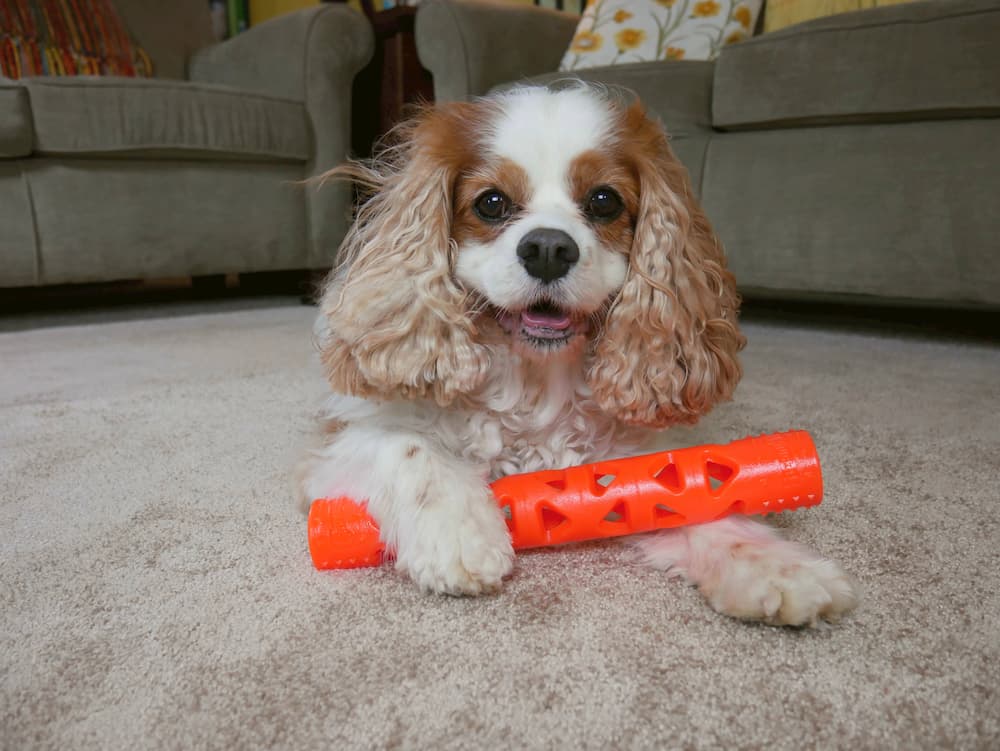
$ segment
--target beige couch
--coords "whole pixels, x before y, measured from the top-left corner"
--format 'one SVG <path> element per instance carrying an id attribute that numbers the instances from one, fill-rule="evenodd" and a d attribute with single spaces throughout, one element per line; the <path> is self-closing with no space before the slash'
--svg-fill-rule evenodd
<path id="1" fill-rule="evenodd" d="M 344 5 L 326 5 L 272 19 L 225 43 L 213 44 L 206 0 L 114 0 L 133 38 L 151 57 L 156 78 L 87 77 L 0 79 L 0 287 L 322 267 L 329 265 L 349 221 L 350 197 L 347 187 L 332 184 L 320 190 L 304 189 L 300 181 L 341 161 L 350 150 L 351 82 L 373 53 L 373 39 L 368 21 Z"/>

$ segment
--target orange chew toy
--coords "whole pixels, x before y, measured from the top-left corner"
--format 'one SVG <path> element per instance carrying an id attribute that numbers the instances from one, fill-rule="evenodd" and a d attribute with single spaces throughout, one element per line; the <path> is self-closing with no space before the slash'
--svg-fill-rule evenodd
<path id="1" fill-rule="evenodd" d="M 732 514 L 761 514 L 817 505 L 822 501 L 822 475 L 815 447 L 810 435 L 802 430 L 741 439 L 725 445 L 706 445 L 572 467 L 503 477 L 491 485 L 495 498 L 504 512 L 515 550 L 618 536 L 711 521 Z M 380 565 L 386 554 L 377 526 L 362 505 L 348 498 L 318 499 L 312 504 L 308 522 L 309 549 L 317 569 L 348 568 Z"/>

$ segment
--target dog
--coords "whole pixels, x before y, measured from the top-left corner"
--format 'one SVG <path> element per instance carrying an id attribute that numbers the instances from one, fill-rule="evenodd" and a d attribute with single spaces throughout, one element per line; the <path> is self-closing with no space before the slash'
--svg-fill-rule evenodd
<path id="1" fill-rule="evenodd" d="M 396 142 L 370 163 L 350 162 L 324 176 L 352 179 L 366 194 L 321 295 L 315 338 L 332 394 L 324 405 L 325 439 L 301 467 L 299 489 L 302 500 L 342 495 L 365 500 L 399 569 L 428 592 L 467 596 L 496 591 L 515 560 L 507 527 L 487 483 L 502 475 L 575 465 L 637 453 L 654 431 L 695 421 L 731 395 L 742 373 L 737 354 L 745 343 L 738 325 L 739 298 L 721 247 L 661 126 L 636 102 L 590 84 L 557 87 L 523 86 L 491 97 L 428 107 L 397 129 Z M 644 561 L 697 584 L 713 608 L 729 616 L 791 626 L 836 620 L 857 604 L 856 584 L 836 564 L 784 539 L 767 526 L 741 516 L 641 537 L 637 546 Z"/>

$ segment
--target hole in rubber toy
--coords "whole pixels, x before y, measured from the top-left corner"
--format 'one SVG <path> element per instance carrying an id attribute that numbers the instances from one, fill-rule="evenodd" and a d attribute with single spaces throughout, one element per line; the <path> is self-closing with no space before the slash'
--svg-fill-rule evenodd
<path id="1" fill-rule="evenodd" d="M 550 531 L 560 526 L 567 521 L 567 517 L 557 511 L 546 506 L 541 506 L 541 512 L 542 522 L 545 530 Z"/>
<path id="2" fill-rule="evenodd" d="M 677 466 L 672 463 L 667 465 L 653 475 L 654 479 L 667 489 L 678 493 L 682 488 Z"/>
<path id="3" fill-rule="evenodd" d="M 620 502 L 604 517 L 603 521 L 614 523 L 622 523 L 626 521 L 626 507 L 624 502 Z"/>
<path id="4" fill-rule="evenodd" d="M 716 494 L 733 475 L 734 471 L 731 467 L 709 460 L 706 463 L 706 473 L 711 491 Z"/>

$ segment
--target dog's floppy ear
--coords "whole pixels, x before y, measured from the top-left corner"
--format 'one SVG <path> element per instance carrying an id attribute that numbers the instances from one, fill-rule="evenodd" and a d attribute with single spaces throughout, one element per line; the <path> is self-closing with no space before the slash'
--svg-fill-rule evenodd
<path id="1" fill-rule="evenodd" d="M 489 364 L 488 350 L 474 341 L 475 327 L 467 307 L 466 295 L 452 276 L 456 247 L 451 239 L 452 195 L 457 174 L 466 157 L 463 139 L 476 113 L 476 105 L 458 103 L 426 110 L 397 131 L 398 145 L 368 166 L 355 163 L 333 170 L 327 177 L 351 177 L 371 190 L 342 246 L 339 266 L 332 274 L 321 303 L 322 333 L 319 344 L 328 379 L 335 391 L 362 396 L 431 398 L 444 406 L 481 383 Z"/>
<path id="2" fill-rule="evenodd" d="M 729 398 L 742 373 L 736 354 L 745 342 L 736 325 L 739 299 L 721 247 L 692 192 L 687 172 L 670 150 L 665 132 L 643 112 L 641 105 L 633 104 L 623 115 L 623 147 L 639 181 L 639 204 L 627 278 L 608 314 L 603 333 L 597 342 L 588 380 L 599 406 L 627 422 L 657 427 L 694 422 L 718 402 Z"/>

